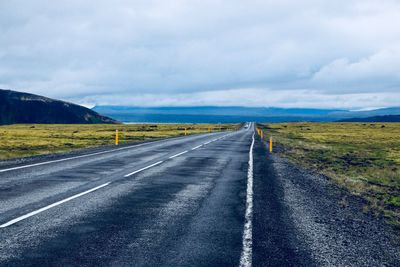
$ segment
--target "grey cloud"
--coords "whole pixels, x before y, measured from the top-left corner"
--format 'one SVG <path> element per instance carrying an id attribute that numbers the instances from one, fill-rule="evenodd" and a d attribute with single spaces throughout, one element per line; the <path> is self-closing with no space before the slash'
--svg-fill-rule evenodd
<path id="1" fill-rule="evenodd" d="M 400 61 L 399 53 L 400 37 L 399 19 L 400 5 L 397 1 L 315 1 L 311 0 L 295 1 L 226 1 L 221 0 L 187 1 L 174 0 L 132 1 L 32 1 L 3 1 L 0 5 L 0 87 L 18 89 L 65 99 L 73 99 L 82 103 L 90 99 L 96 102 L 99 95 L 113 98 L 115 103 L 124 103 L 126 98 L 151 101 L 148 95 L 157 98 L 160 103 L 172 103 L 193 104 L 182 95 L 202 98 L 201 103 L 233 104 L 242 102 L 230 95 L 216 101 L 211 97 L 220 98 L 219 92 L 234 90 L 244 92 L 242 98 L 254 97 L 247 88 L 266 90 L 277 96 L 275 104 L 266 99 L 262 101 L 245 101 L 249 105 L 286 105 L 282 97 L 289 92 L 313 92 L 320 101 L 332 101 L 331 95 L 349 94 L 355 107 L 361 96 L 377 93 L 392 96 L 398 91 L 399 79 L 398 72 Z M 298 105 L 314 105 L 303 99 Z M 383 96 L 371 102 L 384 102 Z M 345 101 L 351 106 L 351 101 Z"/>

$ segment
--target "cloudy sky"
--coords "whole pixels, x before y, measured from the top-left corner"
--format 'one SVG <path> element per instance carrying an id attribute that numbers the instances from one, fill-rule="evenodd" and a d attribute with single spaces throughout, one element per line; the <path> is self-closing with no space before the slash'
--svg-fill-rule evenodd
<path id="1" fill-rule="evenodd" d="M 284 0 L 167 0 L 120 1 L 42 0 L 0 0 L 0 87 L 39 94 L 87 105 L 102 104 L 147 106 L 164 105 L 239 105 L 252 106 L 365 108 L 395 106 L 400 106 L 400 1 L 342 0 L 331 1 L 301 0 L 288 1 Z"/>

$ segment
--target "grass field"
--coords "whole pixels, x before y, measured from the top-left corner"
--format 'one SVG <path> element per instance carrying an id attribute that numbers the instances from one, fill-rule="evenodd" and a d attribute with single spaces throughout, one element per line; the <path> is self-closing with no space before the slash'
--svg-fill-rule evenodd
<path id="1" fill-rule="evenodd" d="M 400 227 L 400 123 L 281 123 L 277 124 L 270 124 L 261 126 L 268 135 L 272 135 L 274 140 L 279 144 L 283 145 L 284 149 L 282 153 L 291 160 L 307 168 L 317 171 L 330 177 L 339 184 L 347 188 L 353 193 L 361 196 L 368 200 L 369 205 L 364 206 L 364 212 L 372 212 L 376 214 L 383 214 L 391 224 Z"/>
<path id="2" fill-rule="evenodd" d="M 101 124 L 83 125 L 61 125 L 53 124 L 25 125 L 14 125 L 0 126 L 0 160 L 6 160 L 10 159 L 44 154 L 69 151 L 82 148 L 114 144 L 115 140 L 115 130 L 119 129 L 119 143 L 121 144 L 157 138 L 163 138 L 184 135 L 186 127 L 187 134 L 205 133 L 211 131 L 216 131 L 233 130 L 239 127 L 239 124 L 142 124 L 120 125 Z"/>

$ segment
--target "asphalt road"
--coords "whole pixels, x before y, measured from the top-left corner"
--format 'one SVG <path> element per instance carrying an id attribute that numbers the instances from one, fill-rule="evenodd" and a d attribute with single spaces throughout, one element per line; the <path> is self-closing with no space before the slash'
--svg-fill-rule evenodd
<path id="1" fill-rule="evenodd" d="M 319 177 L 303 173 L 278 157 L 267 154 L 264 143 L 254 134 L 253 127 L 229 133 L 215 133 L 177 138 L 97 151 L 89 153 L 27 163 L 11 164 L 0 169 L 0 266 L 364 266 L 396 266 L 398 258 L 398 249 L 391 244 L 382 223 L 365 216 L 356 209 L 352 210 L 341 209 L 336 198 L 342 197 L 343 192 Z M 331 212 L 320 210 L 319 203 Z"/>

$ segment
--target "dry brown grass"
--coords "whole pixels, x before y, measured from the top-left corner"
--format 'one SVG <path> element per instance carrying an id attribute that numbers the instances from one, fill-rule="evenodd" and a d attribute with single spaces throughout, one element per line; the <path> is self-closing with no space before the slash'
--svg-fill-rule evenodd
<path id="1" fill-rule="evenodd" d="M 52 153 L 69 151 L 82 148 L 114 144 L 115 140 L 115 130 L 119 129 L 119 142 L 122 144 L 158 138 L 163 138 L 184 135 L 186 129 L 188 134 L 205 133 L 211 131 L 220 131 L 237 129 L 238 124 L 141 124 L 119 125 L 102 124 L 82 125 L 73 124 L 66 125 L 48 124 L 31 125 L 22 124 L 14 125 L 0 126 L 0 160 L 5 160 L 22 157 Z"/>
<path id="2" fill-rule="evenodd" d="M 400 225 L 400 123 L 278 123 L 263 125 L 264 131 L 273 136 L 274 140 L 285 148 L 283 154 L 296 163 L 328 176 L 354 194 L 360 195 L 369 201 L 370 205 L 368 209 L 386 216 L 392 224 Z"/>

